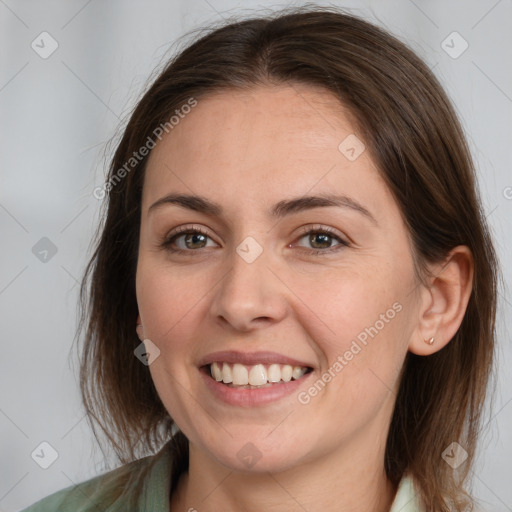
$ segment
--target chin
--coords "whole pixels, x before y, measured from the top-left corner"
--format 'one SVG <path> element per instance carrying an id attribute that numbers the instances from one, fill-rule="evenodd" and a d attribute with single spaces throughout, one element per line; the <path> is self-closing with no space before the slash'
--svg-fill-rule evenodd
<path id="1" fill-rule="evenodd" d="M 229 446 L 229 451 L 218 451 L 223 444 L 219 443 L 207 450 L 211 457 L 231 471 L 250 474 L 278 473 L 292 468 L 302 463 L 307 454 L 297 453 L 297 446 L 305 445 L 289 439 L 287 443 L 283 438 L 270 440 L 264 438 L 269 432 L 268 428 L 265 433 L 257 437 L 246 436 L 244 439 L 236 438 L 224 443 L 225 447 Z"/>

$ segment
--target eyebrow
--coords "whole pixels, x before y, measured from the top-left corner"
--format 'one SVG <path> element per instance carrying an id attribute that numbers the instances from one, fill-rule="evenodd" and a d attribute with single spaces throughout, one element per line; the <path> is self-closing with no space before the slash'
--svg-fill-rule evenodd
<path id="1" fill-rule="evenodd" d="M 373 224 L 378 225 L 377 221 L 370 211 L 354 199 L 344 195 L 327 194 L 304 196 L 279 201 L 269 211 L 270 216 L 276 218 L 282 218 L 289 215 L 303 211 L 319 207 L 335 207 L 348 208 L 358 212 L 368 218 Z M 196 195 L 171 193 L 161 198 L 151 205 L 148 210 L 148 214 L 166 205 L 172 204 L 195 211 L 214 216 L 221 217 L 223 213 L 223 208 L 218 204 L 205 197 Z"/>

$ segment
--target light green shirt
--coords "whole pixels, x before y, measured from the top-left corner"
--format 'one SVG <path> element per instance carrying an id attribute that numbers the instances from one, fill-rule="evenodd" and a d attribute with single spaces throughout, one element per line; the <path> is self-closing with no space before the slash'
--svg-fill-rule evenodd
<path id="1" fill-rule="evenodd" d="M 170 512 L 170 485 L 172 474 L 172 458 L 169 454 L 169 442 L 155 455 L 143 458 L 104 474 L 52 494 L 21 511 L 22 512 Z M 411 477 L 406 476 L 400 482 L 397 493 L 390 512 L 425 512 L 421 506 Z M 142 491 L 136 496 L 127 484 L 128 491 L 119 496 L 128 475 L 132 475 L 132 482 L 137 481 L 137 473 L 143 470 L 148 470 L 143 479 Z M 117 490 L 117 497 L 105 497 L 107 488 Z M 131 500 L 135 501 L 133 505 L 129 505 Z"/>

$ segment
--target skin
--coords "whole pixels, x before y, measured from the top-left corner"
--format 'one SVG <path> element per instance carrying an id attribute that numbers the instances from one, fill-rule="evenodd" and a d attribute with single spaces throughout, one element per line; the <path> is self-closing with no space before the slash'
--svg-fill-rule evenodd
<path id="1" fill-rule="evenodd" d="M 142 334 L 158 347 L 161 355 L 148 367 L 164 406 L 190 441 L 190 471 L 182 476 L 171 503 L 171 510 L 217 511 L 298 510 L 389 511 L 397 489 L 386 477 L 384 466 L 385 445 L 403 362 L 408 351 L 425 356 L 441 349 L 452 338 L 461 323 L 471 290 L 472 256 L 464 246 L 455 248 L 444 263 L 430 268 L 434 274 L 425 287 L 416 281 L 408 233 L 397 205 L 366 150 L 353 162 L 337 149 L 341 141 L 357 131 L 346 110 L 325 90 L 304 86 L 262 86 L 246 91 L 232 91 L 208 95 L 151 151 L 143 188 L 141 227 L 136 286 Z M 315 375 L 298 390 L 305 391 L 332 366 L 364 329 L 372 326 L 397 302 L 403 307 L 308 404 L 300 403 L 295 392 L 275 403 L 254 407 L 238 407 L 218 401 L 205 385 L 197 367 L 199 358 L 217 350 L 274 351 L 310 363 Z M 370 211 L 377 224 L 354 209 L 330 206 L 297 212 L 278 220 L 267 216 L 272 205 L 286 198 L 337 192 L 352 197 Z M 219 217 L 168 204 L 149 213 L 151 204 L 171 192 L 202 195 L 220 204 L 225 212 Z M 175 240 L 174 247 L 190 251 L 186 255 L 169 252 L 160 242 L 180 226 L 201 227 L 209 237 L 186 243 L 187 234 Z M 250 235 L 264 250 L 254 262 L 248 264 L 235 250 Z M 240 449 L 250 441 L 261 455 L 250 469 L 236 456 Z M 335 229 L 332 238 L 312 240 L 300 227 Z M 329 247 L 339 250 L 317 255 L 315 250 L 328 251 Z M 434 335 L 435 345 L 424 343 Z"/>

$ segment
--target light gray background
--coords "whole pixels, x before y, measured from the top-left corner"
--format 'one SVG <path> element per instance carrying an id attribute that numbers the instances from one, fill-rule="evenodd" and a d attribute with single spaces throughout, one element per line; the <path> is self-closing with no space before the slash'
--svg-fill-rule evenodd
<path id="1" fill-rule="evenodd" d="M 16 511 L 53 492 L 101 473 L 106 467 L 82 414 L 76 378 L 78 367 L 69 360 L 76 323 L 77 284 L 89 254 L 89 243 L 98 220 L 100 203 L 91 193 L 102 182 L 105 169 L 102 152 L 127 112 L 133 107 L 154 67 L 160 63 L 171 43 L 191 29 L 237 13 L 248 15 L 252 9 L 283 7 L 289 3 L 223 0 L 79 1 L 29 1 L 0 0 L 0 162 L 0 224 L 1 228 L 0 303 L 2 346 L 0 400 L 0 511 Z M 481 189 L 486 212 L 493 229 L 507 282 L 510 278 L 510 241 L 512 209 L 511 137 L 512 118 L 512 0 L 435 1 L 387 0 L 335 2 L 389 29 L 419 53 L 434 70 L 456 104 L 477 162 Z M 475 471 L 475 491 L 488 511 L 512 511 L 512 395 L 510 327 L 512 302 L 506 289 L 500 292 L 498 375 L 496 398 Z M 30 454 L 45 440 L 58 452 L 58 459 L 46 470 L 35 463 Z M 30 45 L 45 30 L 58 42 L 58 49 L 45 60 Z M 446 53 L 441 43 L 456 30 L 470 46 L 456 59 Z M 31 250 L 42 237 L 48 237 L 58 251 L 44 263 Z M 447 42 L 460 51 L 461 39 Z"/>

